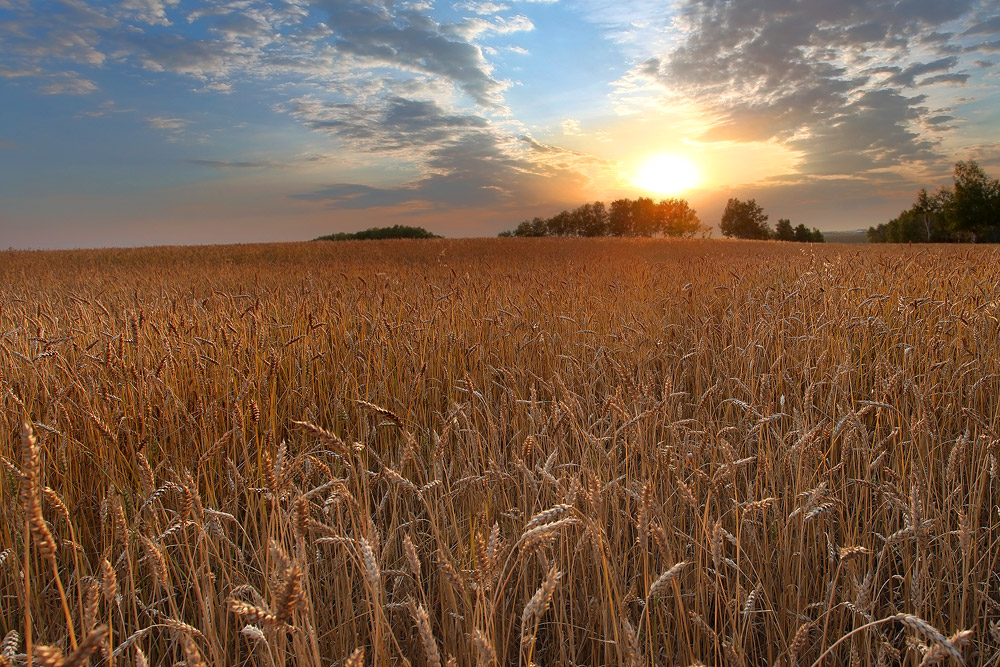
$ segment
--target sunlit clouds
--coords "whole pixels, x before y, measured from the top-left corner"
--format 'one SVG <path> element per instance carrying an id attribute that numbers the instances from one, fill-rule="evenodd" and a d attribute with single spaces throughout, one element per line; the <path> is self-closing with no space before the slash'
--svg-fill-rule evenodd
<path id="1" fill-rule="evenodd" d="M 525 217 L 547 216 L 586 201 L 652 194 L 688 197 L 707 223 L 715 223 L 728 196 L 754 197 L 777 215 L 827 230 L 875 225 L 905 206 L 917 188 L 944 183 L 955 160 L 975 159 L 994 173 L 1000 165 L 1000 22 L 994 4 L 975 0 L 886 2 L 654 0 L 395 2 L 376 0 L 128 0 L 124 2 L 0 0 L 0 195 L 5 203 L 2 229 L 8 245 L 44 247 L 301 239 L 376 224 L 419 224 L 445 235 L 492 235 Z"/>

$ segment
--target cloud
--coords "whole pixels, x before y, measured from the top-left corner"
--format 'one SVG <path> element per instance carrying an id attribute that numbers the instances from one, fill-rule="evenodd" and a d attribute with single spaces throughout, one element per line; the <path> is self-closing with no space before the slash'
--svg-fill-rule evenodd
<path id="1" fill-rule="evenodd" d="M 22 69 L 14 69 L 0 64 L 0 79 L 11 79 L 38 76 L 44 73 L 40 68 Z"/>
<path id="2" fill-rule="evenodd" d="M 190 123 L 190 121 L 182 119 L 163 116 L 152 116 L 145 119 L 148 125 L 152 128 L 157 130 L 175 133 L 183 131 Z"/>
<path id="3" fill-rule="evenodd" d="M 979 44 L 970 50 L 977 51 L 988 53 L 1000 53 L 1000 39 L 995 41 L 987 42 Z"/>
<path id="4" fill-rule="evenodd" d="M 994 35 L 1000 33 L 1000 15 L 999 15 L 977 23 L 964 31 L 963 35 Z"/>
<path id="5" fill-rule="evenodd" d="M 951 56 L 927 63 L 916 63 L 907 67 L 888 79 L 886 83 L 890 85 L 896 85 L 906 87 L 913 87 L 915 84 L 915 77 L 934 72 L 946 71 L 954 67 L 958 64 L 958 57 Z"/>
<path id="6" fill-rule="evenodd" d="M 576 170 L 507 154 L 492 134 L 484 132 L 466 136 L 431 152 L 428 175 L 396 187 L 379 188 L 358 184 L 340 183 L 295 196 L 300 199 L 326 201 L 331 208 L 358 209 L 420 203 L 437 210 L 449 210 L 459 208 L 517 208 L 526 206 L 553 205 L 574 199 L 586 184 L 586 179 Z"/>
<path id="7" fill-rule="evenodd" d="M 14 143 L 6 140 L 0 139 L 0 150 L 16 150 L 18 146 Z"/>
<path id="8" fill-rule="evenodd" d="M 421 204 L 420 211 L 478 207 L 512 207 L 564 201 L 566 197 L 579 196 L 588 181 L 582 172 L 586 168 L 603 166 L 592 157 L 542 144 L 528 137 L 515 137 L 500 130 L 480 116 L 449 112 L 433 101 L 393 98 L 372 115 L 366 114 L 349 105 L 317 105 L 314 100 L 303 101 L 294 113 L 314 116 L 311 127 L 372 151 L 395 151 L 419 165 L 423 175 L 411 181 L 394 187 L 376 187 L 354 183 L 336 183 L 295 197 L 299 199 L 327 202 L 332 208 L 356 209 Z"/>
<path id="9" fill-rule="evenodd" d="M 971 77 L 969 74 L 959 73 L 942 74 L 929 77 L 920 81 L 918 86 L 928 86 L 938 84 L 942 84 L 965 85 Z"/>
<path id="10" fill-rule="evenodd" d="M 929 118 L 950 115 L 948 107 L 932 112 L 926 95 L 907 94 L 906 90 L 943 84 L 964 85 L 972 76 L 951 70 L 972 64 L 963 53 L 979 53 L 990 49 L 967 38 L 958 39 L 949 27 L 958 26 L 967 35 L 993 34 L 997 28 L 992 19 L 976 23 L 973 17 L 977 7 L 975 0 L 957 0 L 945 3 L 928 0 L 871 3 L 780 0 L 730 3 L 711 0 L 682 0 L 675 24 L 680 39 L 669 49 L 639 63 L 619 83 L 619 96 L 624 100 L 632 95 L 642 99 L 659 90 L 662 107 L 679 106 L 697 109 L 706 121 L 702 141 L 777 142 L 800 155 L 796 177 L 872 174 L 904 164 L 930 164 L 943 158 L 940 133 L 953 126 L 927 122 Z M 937 135 L 922 135 L 928 125 L 936 126 Z"/>
<path id="11" fill-rule="evenodd" d="M 563 134 L 569 136 L 580 136 L 582 133 L 580 121 L 573 119 L 566 119 L 561 124 L 561 129 Z"/>
<path id="12" fill-rule="evenodd" d="M 82 118 L 96 118 L 108 116 L 112 114 L 125 113 L 134 113 L 135 109 L 125 108 L 118 108 L 113 100 L 105 100 L 95 109 L 80 112 L 75 116 Z"/>
<path id="13" fill-rule="evenodd" d="M 161 0 L 122 0 L 120 3 L 120 10 L 129 15 L 136 21 L 150 25 L 154 25 L 167 26 L 171 24 L 166 13 L 168 6 L 178 5 L 179 0 L 168 0 L 165 2 Z"/>
<path id="14" fill-rule="evenodd" d="M 327 23 L 335 33 L 334 46 L 338 52 L 356 57 L 369 65 L 389 67 L 402 71 L 419 72 L 442 77 L 452 82 L 479 104 L 485 106 L 495 106 L 507 84 L 493 78 L 481 48 L 462 36 L 460 28 L 443 26 L 426 14 L 415 10 L 401 9 L 390 11 L 389 6 L 358 0 L 317 0 L 317 5 L 324 9 L 329 19 Z"/>
<path id="15" fill-rule="evenodd" d="M 102 66 L 108 57 L 101 49 L 101 33 L 118 25 L 116 20 L 93 8 L 85 2 L 60 2 L 58 7 L 46 7 L 44 3 L 18 3 L 10 9 L 0 29 L 4 37 L 0 44 L 0 52 L 9 60 L 31 61 L 36 67 L 39 62 L 59 60 L 77 65 Z"/>
<path id="16" fill-rule="evenodd" d="M 55 80 L 39 89 L 41 93 L 48 95 L 62 94 L 77 95 L 86 95 L 97 91 L 98 87 L 96 83 L 87 79 L 83 78 L 74 72 L 66 72 L 56 75 Z"/>
<path id="17" fill-rule="evenodd" d="M 397 97 L 376 100 L 370 104 L 324 102 L 312 96 L 292 100 L 287 110 L 310 128 L 327 133 L 342 141 L 353 149 L 376 153 L 398 151 L 406 149 L 421 149 L 454 139 L 470 129 L 483 129 L 489 124 L 484 117 L 471 114 L 450 113 L 433 100 L 416 100 Z"/>
<path id="18" fill-rule="evenodd" d="M 219 170 L 242 169 L 277 168 L 284 166 L 271 161 L 227 161 L 209 160 L 193 159 L 186 161 L 190 164 L 213 168 Z"/>
<path id="19" fill-rule="evenodd" d="M 535 26 L 528 18 L 522 15 L 518 15 L 509 19 L 503 18 L 496 18 L 491 21 L 480 18 L 473 18 L 465 19 L 457 23 L 442 25 L 442 32 L 447 35 L 458 37 L 465 41 L 474 41 L 485 35 L 492 34 L 504 35 L 522 32 L 528 32 L 534 30 Z"/>
<path id="20" fill-rule="evenodd" d="M 465 2 L 455 5 L 455 8 L 470 11 L 477 14 L 484 15 L 490 15 L 499 13 L 510 9 L 510 5 L 485 1 L 487 2 Z"/>

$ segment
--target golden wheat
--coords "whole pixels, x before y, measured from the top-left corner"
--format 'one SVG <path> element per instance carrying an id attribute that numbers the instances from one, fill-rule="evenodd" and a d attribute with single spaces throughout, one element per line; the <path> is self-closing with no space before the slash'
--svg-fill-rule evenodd
<path id="1" fill-rule="evenodd" d="M 3 253 L 0 262 L 0 631 L 0 664 L 75 664 L 339 664 L 578 665 L 995 663 L 1000 657 L 1000 404 L 1000 251 L 990 246 L 862 247 L 654 240 L 511 239 Z"/>

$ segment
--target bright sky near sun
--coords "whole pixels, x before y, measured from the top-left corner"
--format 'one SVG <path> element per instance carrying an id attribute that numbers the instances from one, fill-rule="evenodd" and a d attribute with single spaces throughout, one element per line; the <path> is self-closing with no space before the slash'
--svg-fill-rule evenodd
<path id="1" fill-rule="evenodd" d="M 947 184 L 954 161 L 974 158 L 993 176 L 1000 171 L 1000 16 L 996 0 L 738 0 L 477 0 L 404 2 L 387 0 L 0 0 L 0 247 L 54 247 L 303 240 L 327 233 L 394 224 L 420 225 L 446 236 L 490 236 L 534 215 L 548 216 L 589 201 L 641 196 L 688 198 L 706 223 L 716 224 L 727 197 L 754 198 L 772 215 L 826 230 L 863 228 L 887 220 L 909 205 L 917 189 Z"/>

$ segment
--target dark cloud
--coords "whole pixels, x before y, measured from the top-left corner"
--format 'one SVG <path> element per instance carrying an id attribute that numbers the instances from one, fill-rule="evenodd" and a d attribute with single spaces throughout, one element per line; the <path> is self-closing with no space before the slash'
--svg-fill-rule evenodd
<path id="1" fill-rule="evenodd" d="M 917 105 L 924 101 L 922 97 L 906 97 L 893 90 L 884 89 L 864 92 L 857 100 L 846 104 L 822 123 L 811 128 L 810 134 L 787 142 L 791 149 L 803 152 L 803 160 L 799 167 L 800 173 L 823 175 L 860 174 L 873 170 L 895 167 L 901 163 L 935 159 L 934 145 L 911 129 L 911 121 L 916 121 L 920 116 Z"/>
<path id="2" fill-rule="evenodd" d="M 944 58 L 926 63 L 916 63 L 911 65 L 900 71 L 895 75 L 887 80 L 886 84 L 907 87 L 914 87 L 916 77 L 935 72 L 946 71 L 954 67 L 958 64 L 958 58 L 953 56 Z"/>
<path id="3" fill-rule="evenodd" d="M 356 149 L 372 152 L 383 152 L 432 146 L 454 139 L 468 130 L 485 128 L 489 122 L 482 117 L 472 114 L 449 113 L 434 101 L 392 97 L 374 100 L 371 104 L 323 102 L 314 98 L 294 99 L 287 109 L 305 124 L 313 129 L 329 133 Z"/>
<path id="4" fill-rule="evenodd" d="M 991 35 L 1000 34 L 1000 15 L 997 15 L 976 24 L 964 31 L 963 35 Z"/>
<path id="5" fill-rule="evenodd" d="M 967 49 L 967 51 L 971 52 L 1000 53 L 1000 40 L 981 43 Z"/>
<path id="6" fill-rule="evenodd" d="M 0 54 L 9 70 L 31 71 L 17 65 L 57 61 L 101 67 L 112 59 L 117 62 L 136 62 L 148 70 L 170 72 L 207 81 L 225 82 L 237 77 L 320 77 L 333 86 L 361 75 L 366 68 L 389 68 L 406 73 L 421 73 L 446 80 L 468 94 L 476 103 L 487 107 L 497 105 L 507 84 L 494 78 L 481 48 L 473 40 L 483 32 L 508 33 L 533 29 L 531 22 L 523 16 L 472 19 L 453 24 L 440 23 L 430 17 L 428 7 L 364 0 L 320 0 L 280 3 L 264 0 L 207 0 L 190 9 L 166 0 L 124 0 L 120 3 L 44 0 L 10 3 L 10 17 L 0 17 Z M 196 29 L 171 29 L 179 23 L 194 25 Z"/>
<path id="7" fill-rule="evenodd" d="M 920 81 L 918 85 L 921 86 L 925 86 L 939 84 L 945 84 L 964 85 L 971 78 L 969 74 L 959 73 L 955 73 L 953 74 L 942 74 L 929 77 Z"/>
<path id="8" fill-rule="evenodd" d="M 329 14 L 328 24 L 336 35 L 335 47 L 338 51 L 355 56 L 376 64 L 444 77 L 453 82 L 479 104 L 489 106 L 495 104 L 505 85 L 494 78 L 480 48 L 471 42 L 456 37 L 424 13 L 411 9 L 399 9 L 392 1 L 338 0 L 317 0 L 316 4 Z"/>

